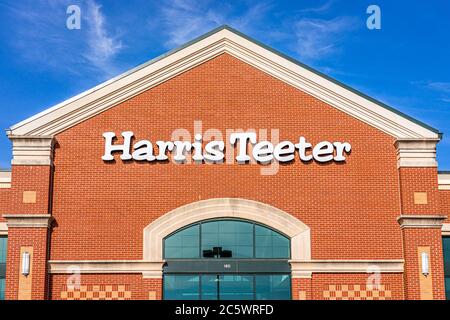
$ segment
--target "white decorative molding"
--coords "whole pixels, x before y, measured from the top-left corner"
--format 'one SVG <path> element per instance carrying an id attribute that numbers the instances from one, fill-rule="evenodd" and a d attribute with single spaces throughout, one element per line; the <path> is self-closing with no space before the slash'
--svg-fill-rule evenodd
<path id="1" fill-rule="evenodd" d="M 7 220 L 7 224 L 8 228 L 50 228 L 53 218 L 50 214 L 6 214 L 2 216 Z"/>
<path id="2" fill-rule="evenodd" d="M 11 171 L 0 171 L 0 189 L 6 189 L 11 188 Z"/>
<path id="3" fill-rule="evenodd" d="M 436 140 L 440 138 L 438 133 L 415 121 L 341 85 L 276 52 L 265 47 L 228 28 L 223 27 L 181 48 L 129 71 L 115 78 L 42 112 L 11 127 L 8 134 L 15 136 L 53 136 L 122 102 L 224 53 L 229 54 L 254 67 L 294 87 L 307 93 L 342 111 L 372 126 L 397 138 L 430 139 Z"/>
<path id="4" fill-rule="evenodd" d="M 281 210 L 266 204 L 250 200 L 233 198 L 221 198 L 200 201 L 183 206 L 163 215 L 148 225 L 144 230 L 144 237 L 143 260 L 148 261 L 163 261 L 163 239 L 167 236 L 181 228 L 197 222 L 209 219 L 224 218 L 236 218 L 248 220 L 260 223 L 268 226 L 284 234 L 291 239 L 291 256 L 293 260 L 311 260 L 311 248 L 310 231 L 309 227 L 293 216 Z"/>
<path id="5" fill-rule="evenodd" d="M 404 140 L 397 140 L 396 143 L 397 153 L 398 167 L 437 167 L 436 154 L 436 146 L 439 141 L 438 139 L 432 140 L 402 139 Z"/>
<path id="6" fill-rule="evenodd" d="M 443 173 L 438 173 L 438 189 L 441 190 L 450 190 L 450 172 L 447 172 Z"/>
<path id="7" fill-rule="evenodd" d="M 138 273 L 143 274 L 144 278 L 162 278 L 164 261 L 108 260 L 96 261 L 98 260 L 54 260 L 48 262 L 48 269 L 50 274 L 72 274 L 76 272 L 83 274 L 133 274 Z M 293 278 L 310 278 L 313 273 L 373 273 L 375 269 L 379 273 L 402 273 L 404 269 L 404 260 L 315 260 L 301 261 L 289 260 L 291 266 Z"/>
<path id="8" fill-rule="evenodd" d="M 7 223 L 2 222 L 1 224 L 0 222 L 0 236 L 4 236 L 8 234 L 8 228 Z"/>
<path id="9" fill-rule="evenodd" d="M 399 223 L 402 229 L 405 228 L 435 228 L 442 229 L 443 221 L 448 217 L 441 215 L 402 215 L 397 218 L 398 223 Z"/>
<path id="10" fill-rule="evenodd" d="M 10 140 L 12 141 L 13 149 L 13 154 L 12 165 L 52 165 L 53 137 L 49 136 L 32 136 L 34 137 L 26 136 L 19 136 L 9 135 Z"/>
<path id="11" fill-rule="evenodd" d="M 402 273 L 404 270 L 404 260 L 320 260 L 300 261 L 290 260 L 292 275 L 293 278 L 310 278 L 312 273 L 374 273 L 375 270 L 381 273 Z"/>
<path id="12" fill-rule="evenodd" d="M 450 223 L 444 223 L 442 226 L 442 235 L 445 236 L 450 236 Z"/>
<path id="13" fill-rule="evenodd" d="M 161 278 L 162 276 L 164 261 L 119 260 L 81 260 L 79 261 L 57 260 L 48 261 L 48 272 L 52 274 L 71 274 L 78 272 L 81 274 L 125 274 L 142 273 L 145 278 Z"/>

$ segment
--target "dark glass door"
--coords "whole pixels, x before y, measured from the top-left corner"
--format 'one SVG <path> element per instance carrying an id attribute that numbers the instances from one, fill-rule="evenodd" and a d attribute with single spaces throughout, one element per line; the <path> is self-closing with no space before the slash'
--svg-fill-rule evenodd
<path id="1" fill-rule="evenodd" d="M 7 245 L 7 237 L 1 235 L 0 240 L 0 300 L 4 300 L 5 296 L 5 287 L 6 267 Z"/>
<path id="2" fill-rule="evenodd" d="M 446 292 L 446 299 L 450 301 L 450 237 L 444 237 L 443 240 L 443 244 L 444 264 L 445 286 Z"/>
<path id="3" fill-rule="evenodd" d="M 169 300 L 273 300 L 287 300 L 291 299 L 291 282 L 290 275 L 286 274 L 266 274 L 262 275 L 250 274 L 216 274 L 194 275 L 166 274 L 164 277 L 164 299 Z"/>
<path id="4" fill-rule="evenodd" d="M 164 257 L 166 261 L 163 268 L 164 280 L 164 288 L 163 293 L 164 299 L 173 300 L 263 300 L 274 299 L 287 300 L 291 299 L 290 238 L 268 227 L 253 222 L 236 219 L 215 219 L 202 221 L 185 227 L 167 236 L 164 240 Z"/>
<path id="5" fill-rule="evenodd" d="M 251 275 L 205 275 L 201 277 L 201 296 L 203 300 L 250 300 L 254 299 L 254 277 Z"/>

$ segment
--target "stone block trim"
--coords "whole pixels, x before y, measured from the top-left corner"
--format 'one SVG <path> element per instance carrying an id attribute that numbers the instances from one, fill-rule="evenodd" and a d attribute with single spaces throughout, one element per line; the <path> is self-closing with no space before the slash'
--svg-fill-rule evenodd
<path id="1" fill-rule="evenodd" d="M 61 300 L 131 300 L 131 293 L 129 285 L 82 285 L 78 287 L 69 287 L 64 285 L 61 290 L 61 294 L 60 296 Z"/>
<path id="2" fill-rule="evenodd" d="M 323 292 L 323 298 L 326 300 L 391 300 L 392 296 L 392 293 L 388 284 L 373 285 L 359 284 L 338 284 L 336 285 L 328 285 Z"/>

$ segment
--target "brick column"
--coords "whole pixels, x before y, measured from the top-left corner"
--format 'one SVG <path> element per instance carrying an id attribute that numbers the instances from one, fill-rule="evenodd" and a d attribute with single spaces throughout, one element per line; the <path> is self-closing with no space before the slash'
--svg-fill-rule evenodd
<path id="1" fill-rule="evenodd" d="M 148 300 L 162 300 L 163 283 L 163 279 L 161 278 L 144 278 L 143 281 L 143 287 L 146 292 L 148 292 Z"/>
<path id="2" fill-rule="evenodd" d="M 52 160 L 53 138 L 49 137 L 24 137 L 10 136 L 13 146 L 11 197 L 11 203 L 9 212 L 3 216 L 7 220 L 8 230 L 8 251 L 6 271 L 6 299 L 13 300 L 46 299 L 48 295 L 48 285 L 47 264 L 49 248 L 48 249 L 51 221 L 52 223 L 51 210 Z M 24 254 L 29 254 L 29 274 L 24 274 L 22 269 Z"/>
<path id="3" fill-rule="evenodd" d="M 29 215 L 25 214 L 17 215 L 12 214 L 3 216 L 8 220 L 8 252 L 6 274 L 6 293 L 5 298 L 8 300 L 17 300 L 46 299 L 48 291 L 47 284 L 47 248 L 49 228 L 51 220 L 51 215 Z M 29 254 L 30 258 L 30 270 L 28 275 L 22 275 L 22 257 L 25 252 Z"/>
<path id="4" fill-rule="evenodd" d="M 401 214 L 398 219 L 402 232 L 405 265 L 404 266 L 404 278 L 405 298 L 415 300 L 445 299 L 443 257 L 441 228 L 445 217 L 440 212 L 437 176 L 437 164 L 435 159 L 436 145 L 437 141 L 423 140 L 405 140 L 397 142 L 401 206 Z M 423 267 L 428 259 L 428 271 Z"/>
<path id="5" fill-rule="evenodd" d="M 294 277 L 292 279 L 292 300 L 312 300 L 312 281 L 311 277 L 298 278 Z"/>

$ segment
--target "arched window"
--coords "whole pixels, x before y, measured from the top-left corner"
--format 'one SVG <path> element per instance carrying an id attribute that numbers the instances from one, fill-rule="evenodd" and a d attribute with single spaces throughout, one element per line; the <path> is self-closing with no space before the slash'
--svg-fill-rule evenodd
<path id="1" fill-rule="evenodd" d="M 290 239 L 284 235 L 266 226 L 250 221 L 234 219 L 216 219 L 203 221 L 188 226 L 171 234 L 164 239 L 164 258 L 166 262 L 164 269 L 163 293 L 164 299 L 217 299 L 222 300 L 231 299 L 235 300 L 256 299 L 291 299 L 291 286 L 290 267 L 288 261 L 290 257 Z"/>
<path id="2" fill-rule="evenodd" d="M 240 259 L 290 259 L 290 242 L 289 238 L 265 226 L 252 222 L 241 220 L 226 219 L 224 220 L 209 220 L 191 225 L 170 235 L 164 239 L 164 259 L 206 259 L 217 258 Z"/>

